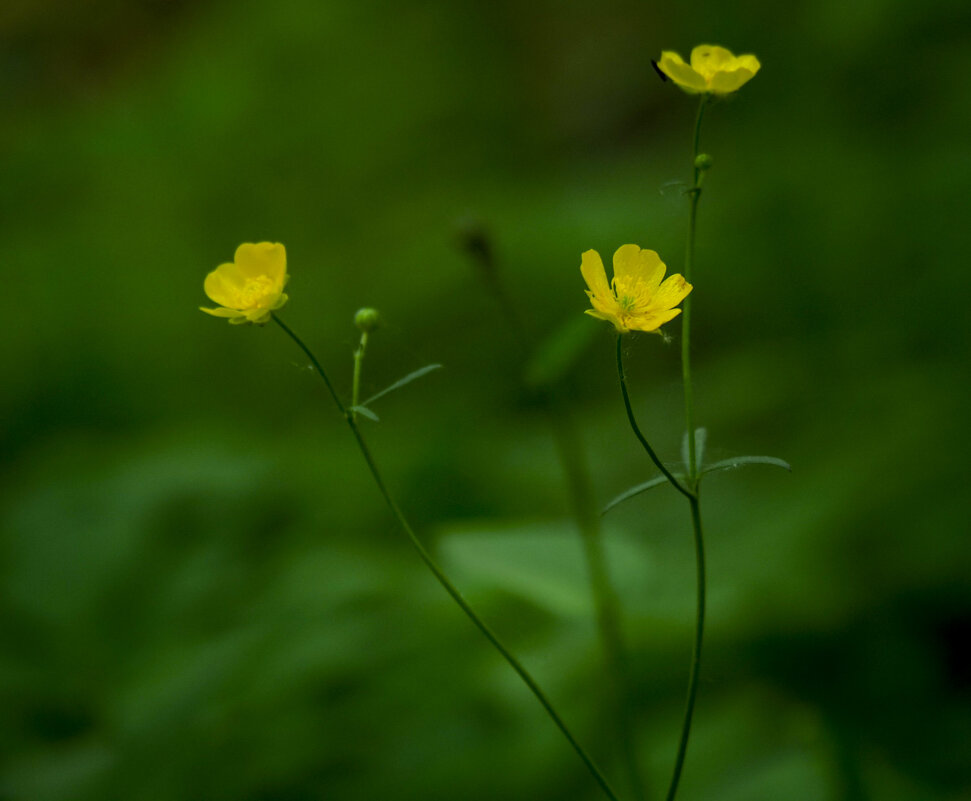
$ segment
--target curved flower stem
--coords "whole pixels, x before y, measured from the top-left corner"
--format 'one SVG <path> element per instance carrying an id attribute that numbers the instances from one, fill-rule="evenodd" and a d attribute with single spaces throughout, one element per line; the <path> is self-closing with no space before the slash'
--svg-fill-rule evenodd
<path id="1" fill-rule="evenodd" d="M 665 801 L 674 801 L 677 792 L 687 750 L 697 692 L 704 627 L 706 599 L 706 580 L 704 548 L 698 482 L 701 467 L 697 462 L 694 424 L 690 356 L 690 343 L 692 299 L 689 294 L 683 305 L 682 326 L 682 372 L 684 391 L 685 417 L 688 445 L 688 479 L 695 493 L 689 498 L 696 556 L 696 626 L 688 688 L 681 734 L 673 774 Z M 710 96 L 704 93 L 700 98 L 695 124 L 693 140 L 693 186 L 690 192 L 690 212 L 684 264 L 684 279 L 690 283 L 694 257 L 694 245 L 698 204 L 705 172 L 698 164 L 701 125 Z"/>
<path id="2" fill-rule="evenodd" d="M 666 468 L 640 430 L 633 412 L 627 387 L 623 363 L 623 334 L 618 334 L 617 341 L 616 356 L 618 375 L 629 423 L 635 435 L 655 465 L 673 487 L 690 501 L 696 498 L 694 491 L 682 485 L 672 473 Z"/>
<path id="3" fill-rule="evenodd" d="M 355 420 L 341 401 L 318 360 L 303 342 L 277 315 L 273 314 L 273 319 L 304 353 L 324 382 L 333 400 L 352 432 L 364 459 L 380 492 L 400 526 L 409 539 L 422 560 L 445 590 L 472 622 L 497 650 L 527 686 L 584 763 L 596 782 L 611 801 L 619 800 L 596 764 L 577 741 L 544 693 L 528 671 L 505 646 L 491 629 L 474 611 L 424 547 L 390 493 Z"/>

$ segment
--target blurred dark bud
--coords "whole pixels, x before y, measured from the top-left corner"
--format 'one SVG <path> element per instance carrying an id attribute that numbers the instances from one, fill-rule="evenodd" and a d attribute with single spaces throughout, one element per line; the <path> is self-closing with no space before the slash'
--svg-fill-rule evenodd
<path id="1" fill-rule="evenodd" d="M 466 253 L 490 278 L 495 269 L 494 252 L 490 233 L 481 220 L 473 217 L 461 218 L 456 224 L 457 240 L 460 249 Z"/>
<path id="2" fill-rule="evenodd" d="M 703 171 L 710 169 L 713 164 L 713 157 L 706 153 L 701 153 L 695 158 L 694 165 L 696 169 Z"/>

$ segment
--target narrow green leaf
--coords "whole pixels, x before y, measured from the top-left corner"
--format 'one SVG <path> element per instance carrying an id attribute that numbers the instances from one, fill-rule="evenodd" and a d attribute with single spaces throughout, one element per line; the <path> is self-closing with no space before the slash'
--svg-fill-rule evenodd
<path id="1" fill-rule="evenodd" d="M 365 406 L 360 405 L 350 407 L 350 411 L 359 414 L 376 422 L 379 422 L 379 417 L 371 410 Z"/>
<path id="2" fill-rule="evenodd" d="M 436 363 L 425 366 L 407 375 L 366 400 L 360 405 L 365 406 L 370 404 L 374 401 L 390 393 L 435 370 L 444 366 Z"/>
<path id="3" fill-rule="evenodd" d="M 723 460 L 706 466 L 702 470 L 703 474 L 711 472 L 731 470 L 743 466 L 751 464 L 761 464 L 777 466 L 791 472 L 791 465 L 783 460 L 775 457 L 765 456 L 741 456 Z"/>
<path id="4" fill-rule="evenodd" d="M 667 483 L 667 478 L 662 475 L 630 488 L 613 499 L 602 509 L 601 515 L 605 514 L 610 510 L 619 504 L 645 491 L 657 486 Z M 683 474 L 674 473 L 675 478 L 682 482 L 685 478 Z"/>

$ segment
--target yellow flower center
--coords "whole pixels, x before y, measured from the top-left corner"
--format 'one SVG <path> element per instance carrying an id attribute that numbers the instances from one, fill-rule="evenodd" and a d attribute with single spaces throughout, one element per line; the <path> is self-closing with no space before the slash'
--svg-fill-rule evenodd
<path id="1" fill-rule="evenodd" d="M 259 276 L 247 280 L 244 286 L 239 290 L 239 304 L 238 308 L 243 309 L 262 308 L 266 306 L 274 291 L 274 283 L 268 276 Z"/>
<path id="2" fill-rule="evenodd" d="M 650 292 L 646 290 L 641 280 L 637 279 L 618 281 L 614 279 L 614 288 L 618 304 L 624 312 L 635 313 L 639 307 L 646 305 L 650 299 Z"/>

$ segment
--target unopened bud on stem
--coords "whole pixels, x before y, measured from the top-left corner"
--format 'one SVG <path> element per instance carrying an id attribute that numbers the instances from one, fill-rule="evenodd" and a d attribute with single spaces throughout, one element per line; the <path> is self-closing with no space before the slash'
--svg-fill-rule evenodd
<path id="1" fill-rule="evenodd" d="M 375 309 L 370 307 L 365 307 L 360 309 L 355 313 L 354 322 L 357 328 L 365 333 L 370 333 L 379 327 L 381 321 L 379 312 Z"/>

